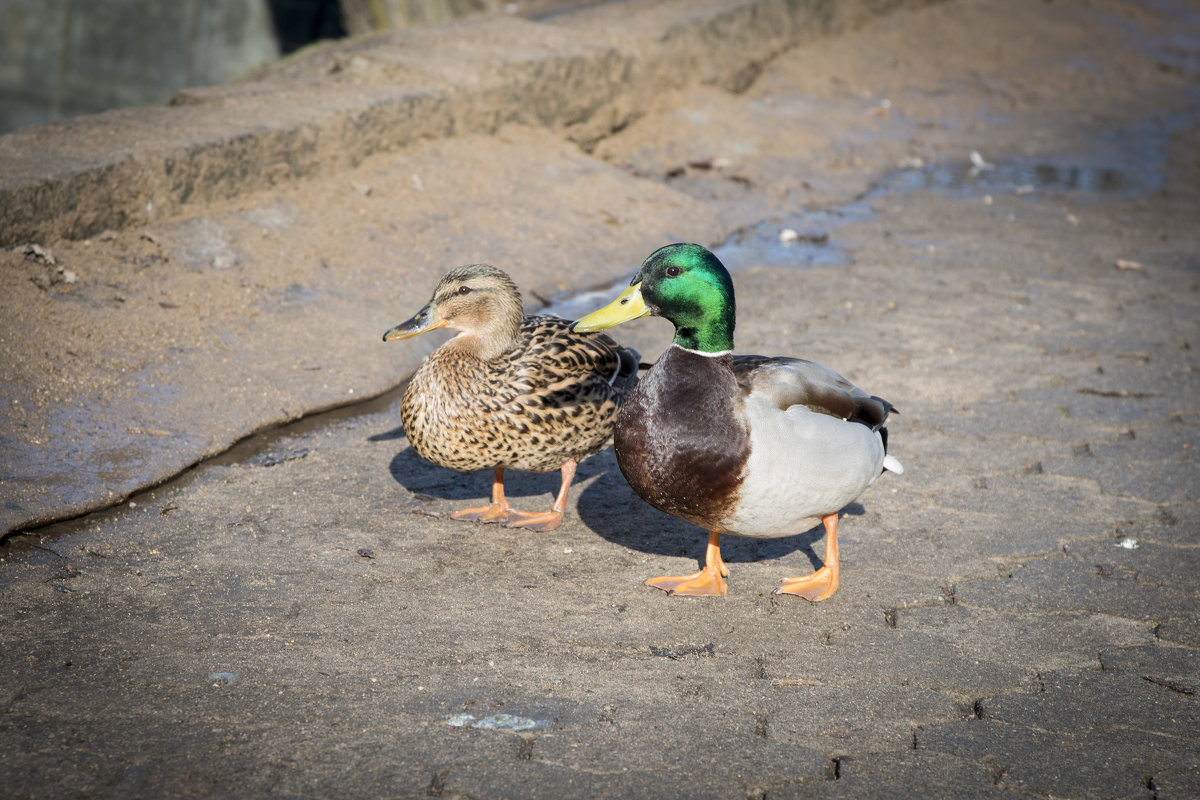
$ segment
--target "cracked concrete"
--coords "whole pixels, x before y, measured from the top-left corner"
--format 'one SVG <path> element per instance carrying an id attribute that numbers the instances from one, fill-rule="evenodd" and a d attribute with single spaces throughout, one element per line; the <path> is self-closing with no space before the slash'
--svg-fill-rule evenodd
<path id="1" fill-rule="evenodd" d="M 30 329 L 14 362 L 23 409 L 120 415 L 118 428 L 186 465 L 185 453 L 221 453 L 175 480 L 141 491 L 131 477 L 119 506 L 6 539 L 0 570 L 0 770 L 13 797 L 267 795 L 361 797 L 1164 798 L 1200 795 L 1200 555 L 1197 467 L 1200 210 L 1200 11 L 1185 3 L 959 1 L 891 13 L 856 30 L 787 49 L 770 44 L 755 76 L 678 86 L 584 153 L 560 129 L 519 126 L 415 143 L 350 166 L 83 242 L 40 241 L 80 281 L 65 285 L 35 252 L 4 262 L 21 293 L 9 319 Z M 704 532 L 649 508 L 629 492 L 608 450 L 582 463 L 563 526 L 551 535 L 456 523 L 446 512 L 487 495 L 489 476 L 433 469 L 407 450 L 392 389 L 434 342 L 380 345 L 378 335 L 421 305 L 442 269 L 486 257 L 517 275 L 528 299 L 606 285 L 670 237 L 719 245 L 737 230 L 763 239 L 751 249 L 724 248 L 738 293 L 738 350 L 799 355 L 827 364 L 900 407 L 890 441 L 907 472 L 885 477 L 844 512 L 841 589 L 821 605 L 770 594 L 781 577 L 809 572 L 824 553 L 820 529 L 775 541 L 728 538 L 729 597 L 715 601 L 670 597 L 640 584 L 648 576 L 692 567 L 703 552 Z M 615 332 L 652 359 L 670 338 L 665 323 L 647 318 Z M 348 387 L 378 398 L 258 434 L 225 451 L 244 431 L 344 402 Z M 550 501 L 554 476 L 514 474 L 508 490 L 527 505 Z M 49 401 L 87 374 L 103 392 L 83 405 Z M 166 403 L 147 401 L 120 369 L 171 390 Z M 45 341 L 64 329 L 76 356 L 56 360 Z M 42 352 L 61 382 L 37 384 Z M 778 243 L 783 227 L 812 235 L 813 242 Z M 72 450 L 51 446 L 44 463 L 71 463 Z M 969 177 L 971 150 L 994 168 Z M 92 343 L 71 326 L 72 314 L 91 325 Z M 801 267 L 813 253 L 840 257 Z"/>

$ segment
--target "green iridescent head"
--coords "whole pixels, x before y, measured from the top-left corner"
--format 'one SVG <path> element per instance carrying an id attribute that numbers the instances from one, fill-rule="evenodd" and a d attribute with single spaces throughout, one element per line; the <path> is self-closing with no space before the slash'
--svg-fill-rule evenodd
<path id="1" fill-rule="evenodd" d="M 728 272 L 715 255 L 701 245 L 677 243 L 660 248 L 646 259 L 626 290 L 613 303 L 577 321 L 572 328 L 582 331 L 602 330 L 632 319 L 651 314 L 667 318 L 676 328 L 674 344 L 693 350 L 712 353 L 732 350 L 736 311 L 733 286 Z"/>

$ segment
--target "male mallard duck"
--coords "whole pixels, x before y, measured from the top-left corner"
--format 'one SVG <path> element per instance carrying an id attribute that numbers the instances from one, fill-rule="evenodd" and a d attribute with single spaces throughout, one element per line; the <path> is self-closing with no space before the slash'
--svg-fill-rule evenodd
<path id="1" fill-rule="evenodd" d="M 435 328 L 449 327 L 460 332 L 426 359 L 412 377 L 401 404 L 401 417 L 410 444 L 421 457 L 437 465 L 460 471 L 493 468 L 492 502 L 487 506 L 454 512 L 453 518 L 486 522 L 503 521 L 512 526 L 548 531 L 560 525 L 577 462 L 603 449 L 611 435 L 618 410 L 638 371 L 638 354 L 602 334 L 572 333 L 569 321 L 549 316 L 525 316 L 517 287 L 505 272 L 486 263 L 455 268 L 440 280 L 429 303 L 408 320 L 385 332 L 384 341 L 410 338 Z M 562 483 L 551 511 L 540 513 L 514 510 L 504 496 L 504 469 L 546 472 L 561 468 Z"/>
<path id="2" fill-rule="evenodd" d="M 809 576 L 784 579 L 776 592 L 794 594 L 816 601 L 828 598 L 838 589 L 837 523 L 839 510 L 859 496 L 885 470 L 902 473 L 901 463 L 886 454 L 886 420 L 892 404 L 862 391 L 828 368 L 799 358 L 732 355 L 736 305 L 731 277 L 715 255 L 697 244 L 672 244 L 648 256 L 628 288 L 609 305 L 574 322 L 574 331 L 596 331 L 654 313 L 675 325 L 674 342 L 632 390 L 619 415 L 613 441 L 620 469 L 635 492 L 655 507 L 709 530 L 705 568 L 691 575 L 651 578 L 646 584 L 683 595 L 725 595 L 728 571 L 719 553 L 722 532 L 754 537 L 779 537 L 801 533 L 821 519 L 827 534 L 824 566 Z"/>

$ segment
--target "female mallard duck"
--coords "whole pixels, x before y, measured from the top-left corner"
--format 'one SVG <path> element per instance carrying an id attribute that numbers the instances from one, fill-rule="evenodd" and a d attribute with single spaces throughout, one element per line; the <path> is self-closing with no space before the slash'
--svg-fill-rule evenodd
<path id="1" fill-rule="evenodd" d="M 651 578 L 646 584 L 683 595 L 725 595 L 728 571 L 719 553 L 722 532 L 754 537 L 778 537 L 801 533 L 821 519 L 827 534 L 824 566 L 809 576 L 784 579 L 776 592 L 794 594 L 816 601 L 828 598 L 838 589 L 837 523 L 839 510 L 859 496 L 886 469 L 900 474 L 902 466 L 886 452 L 885 422 L 892 405 L 862 391 L 828 368 L 794 357 L 732 356 L 735 315 L 734 289 L 728 272 L 714 254 L 696 244 L 672 244 L 650 254 L 625 291 L 609 305 L 574 322 L 574 331 L 599 331 L 652 313 L 667 318 L 675 327 L 674 342 L 632 390 L 618 416 L 614 444 L 620 470 L 637 494 L 654 506 L 709 530 L 705 567 L 692 575 Z"/>
<path id="2" fill-rule="evenodd" d="M 638 353 L 615 343 L 609 336 L 571 332 L 568 321 L 551 316 L 524 316 L 519 291 L 506 273 L 491 265 L 479 264 L 453 269 L 440 280 L 429 303 L 408 320 L 385 332 L 384 341 L 410 338 L 443 326 L 460 332 L 424 361 L 409 382 L 401 406 L 401 418 L 410 444 L 421 457 L 437 465 L 460 471 L 493 468 L 492 502 L 488 506 L 455 512 L 453 518 L 486 522 L 503 521 L 511 526 L 548 531 L 560 525 L 577 462 L 603 449 L 612 434 L 617 412 L 638 371 Z M 546 472 L 561 468 L 562 483 L 551 511 L 541 513 L 516 511 L 504 496 L 504 469 Z"/>

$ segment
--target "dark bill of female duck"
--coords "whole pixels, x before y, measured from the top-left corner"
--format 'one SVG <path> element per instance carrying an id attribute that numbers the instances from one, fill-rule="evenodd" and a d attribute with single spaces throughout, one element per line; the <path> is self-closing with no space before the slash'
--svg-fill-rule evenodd
<path id="1" fill-rule="evenodd" d="M 440 318 L 436 305 L 430 302 L 410 318 L 386 331 L 383 335 L 383 342 L 408 339 L 432 330 L 445 327 L 450 320 Z"/>

